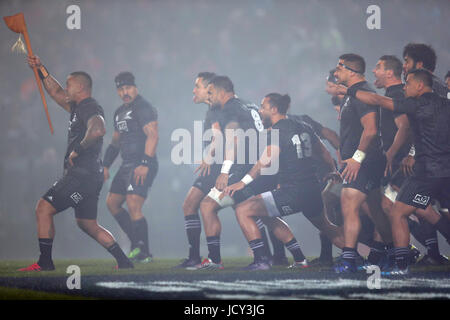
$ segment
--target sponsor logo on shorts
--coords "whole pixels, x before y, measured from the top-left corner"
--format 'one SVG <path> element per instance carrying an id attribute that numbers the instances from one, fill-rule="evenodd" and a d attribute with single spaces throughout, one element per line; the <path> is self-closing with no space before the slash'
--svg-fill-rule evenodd
<path id="1" fill-rule="evenodd" d="M 288 215 L 293 213 L 293 211 L 290 206 L 282 206 L 282 210 L 285 215 Z"/>
<path id="2" fill-rule="evenodd" d="M 134 191 L 133 186 L 130 184 L 127 189 L 127 191 Z"/>
<path id="3" fill-rule="evenodd" d="M 47 199 L 48 200 L 51 202 L 53 202 L 53 196 L 48 196 Z"/>
<path id="4" fill-rule="evenodd" d="M 429 196 L 425 196 L 418 194 L 416 194 L 413 200 L 413 202 L 424 206 L 428 205 L 430 198 Z"/>
<path id="5" fill-rule="evenodd" d="M 77 204 L 84 198 L 77 192 L 74 193 L 70 196 L 71 198 L 75 203 L 76 204 Z"/>

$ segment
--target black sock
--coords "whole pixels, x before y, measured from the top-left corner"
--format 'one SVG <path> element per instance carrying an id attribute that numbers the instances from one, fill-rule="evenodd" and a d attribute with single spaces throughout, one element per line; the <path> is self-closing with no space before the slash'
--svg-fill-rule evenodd
<path id="1" fill-rule="evenodd" d="M 290 252 L 293 256 L 295 262 L 301 262 L 305 260 L 306 259 L 300 247 L 300 246 L 295 237 L 293 239 L 285 244 L 286 247 Z"/>
<path id="2" fill-rule="evenodd" d="M 358 254 L 355 248 L 344 247 L 342 250 L 342 260 L 344 260 L 350 263 L 355 264 L 356 264 L 356 259 L 358 256 Z"/>
<path id="3" fill-rule="evenodd" d="M 201 222 L 199 214 L 195 213 L 190 215 L 185 216 L 185 228 L 187 236 L 189 247 L 189 259 L 200 259 L 200 246 L 201 226 Z"/>
<path id="4" fill-rule="evenodd" d="M 220 236 L 214 236 L 210 237 L 206 237 L 209 254 L 208 257 L 215 263 L 219 263 L 221 262 L 220 245 Z"/>
<path id="5" fill-rule="evenodd" d="M 382 258 L 386 255 L 385 245 L 384 243 L 373 240 L 372 240 L 370 244 L 370 252 L 368 256 L 368 261 L 372 264 L 378 264 Z"/>
<path id="6" fill-rule="evenodd" d="M 319 235 L 321 244 L 321 251 L 319 259 L 322 260 L 331 261 L 332 259 L 332 243 L 326 235 L 321 232 Z"/>
<path id="7" fill-rule="evenodd" d="M 133 233 L 132 221 L 130 216 L 126 209 L 121 208 L 121 210 L 118 214 L 114 215 L 113 216 L 118 223 L 121 228 L 125 233 L 129 239 L 131 243 L 131 249 L 133 249 L 137 246 L 135 236 Z"/>
<path id="8" fill-rule="evenodd" d="M 108 251 L 116 260 L 119 268 L 124 268 L 131 267 L 133 266 L 131 262 L 124 253 L 118 244 L 115 242 L 114 244 L 107 248 Z"/>
<path id="9" fill-rule="evenodd" d="M 270 257 L 271 255 L 271 253 L 267 235 L 267 232 L 264 224 L 262 220 L 258 218 L 254 220 L 255 221 L 257 225 L 261 235 L 264 246 L 264 254 L 266 257 Z"/>
<path id="10" fill-rule="evenodd" d="M 427 250 L 427 254 L 432 257 L 438 257 L 440 254 L 438 242 L 437 233 L 436 236 L 425 240 Z"/>
<path id="11" fill-rule="evenodd" d="M 138 247 L 142 250 L 144 254 L 149 255 L 150 255 L 149 248 L 148 231 L 148 227 L 147 222 L 145 217 L 135 221 L 132 221 L 133 228 L 133 232 L 136 238 Z"/>
<path id="12" fill-rule="evenodd" d="M 40 255 L 38 262 L 38 263 L 41 267 L 47 265 L 51 265 L 52 263 L 52 249 L 53 239 L 47 238 L 39 238 L 38 241 L 39 241 Z"/>
<path id="13" fill-rule="evenodd" d="M 273 257 L 276 259 L 282 259 L 286 258 L 286 255 L 284 243 L 275 236 L 271 230 L 269 230 L 269 235 L 273 248 Z"/>
<path id="14" fill-rule="evenodd" d="M 262 257 L 266 257 L 265 252 L 264 243 L 262 239 L 255 239 L 250 241 L 249 240 L 249 245 L 253 252 L 254 256 L 254 260 L 257 262 L 258 261 L 260 261 L 264 258 Z"/>
<path id="15" fill-rule="evenodd" d="M 388 243 L 386 246 L 386 251 L 389 263 L 392 264 L 394 263 L 395 259 L 395 249 L 393 243 Z"/>
<path id="16" fill-rule="evenodd" d="M 395 260 L 398 268 L 401 269 L 406 269 L 408 265 L 408 261 L 409 247 L 398 247 L 396 248 L 395 249 Z"/>
<path id="17" fill-rule="evenodd" d="M 445 217 L 441 216 L 441 217 L 438 221 L 434 226 L 442 235 L 446 239 L 449 244 L 450 242 L 450 220 Z"/>

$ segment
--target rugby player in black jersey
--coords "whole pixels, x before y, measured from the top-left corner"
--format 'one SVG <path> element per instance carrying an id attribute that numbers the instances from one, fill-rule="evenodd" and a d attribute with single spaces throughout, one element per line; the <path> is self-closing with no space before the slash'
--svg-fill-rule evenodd
<path id="1" fill-rule="evenodd" d="M 432 75 L 433 82 L 432 87 L 433 91 L 444 98 L 448 98 L 449 91 L 446 85 L 436 76 L 433 73 L 435 69 L 437 61 L 437 56 L 433 48 L 429 45 L 418 43 L 409 43 L 404 47 L 403 52 L 404 63 L 403 64 L 403 75 L 405 79 L 407 75 L 411 70 L 418 69 L 424 69 L 430 72 Z M 406 176 L 413 173 L 414 159 L 414 146 L 412 146 L 409 154 L 402 161 L 402 169 Z"/>
<path id="2" fill-rule="evenodd" d="M 105 131 L 103 108 L 91 97 L 92 87 L 92 78 L 86 73 L 81 71 L 73 72 L 67 77 L 65 89 L 50 75 L 37 56 L 28 56 L 28 63 L 30 67 L 36 67 L 48 94 L 66 111 L 70 113 L 70 119 L 68 131 L 68 145 L 64 160 L 64 174 L 43 196 L 38 202 L 36 208 L 36 214 L 40 253 L 39 261 L 19 271 L 46 271 L 55 269 L 52 258 L 52 246 L 55 233 L 53 218 L 56 214 L 70 207 L 74 208 L 76 221 L 80 228 L 110 252 L 117 259 L 118 268 L 132 268 L 133 265 L 123 252 L 109 231 L 100 226 L 97 221 L 97 210 L 98 198 L 103 182 L 103 169 L 100 157 Z"/>
<path id="3" fill-rule="evenodd" d="M 450 193 L 450 103 L 448 99 L 441 97 L 433 91 L 433 77 L 429 71 L 421 69 L 409 71 L 404 88 L 406 99 L 393 99 L 353 88 L 348 89 L 342 86 L 330 85 L 334 91 L 354 97 L 368 104 L 375 105 L 397 112 L 407 113 L 410 123 L 416 152 L 415 156 L 414 175 L 407 178 L 402 185 L 392 209 L 392 230 L 395 248 L 396 265 L 383 273 L 387 275 L 400 275 L 408 273 L 407 247 L 409 243 L 409 231 L 407 217 L 418 209 L 426 209 L 431 203 L 432 198 L 438 200 L 445 208 L 449 205 Z M 450 238 L 450 219 L 433 211 L 428 211 L 426 217 L 427 221 L 431 223 L 444 237 L 448 242 Z"/>
<path id="4" fill-rule="evenodd" d="M 200 204 L 200 209 L 203 220 L 209 254 L 196 269 L 223 269 L 220 251 L 220 244 L 221 224 L 217 213 L 225 207 L 233 206 L 254 194 L 261 189 L 272 188 L 275 184 L 275 176 L 267 176 L 255 182 L 244 191 L 232 197 L 220 198 L 222 191 L 228 184 L 240 180 L 251 167 L 251 158 L 257 159 L 257 149 L 250 151 L 257 143 L 251 146 L 247 137 L 239 140 L 236 134 L 240 131 L 248 133 L 258 140 L 258 132 L 262 131 L 264 127 L 258 113 L 258 108 L 252 103 L 246 102 L 236 97 L 233 84 L 227 76 L 215 76 L 208 86 L 208 100 L 212 107 L 220 107 L 218 122 L 222 133 L 223 149 L 223 162 L 214 186 Z M 242 158 L 238 153 L 238 148 L 241 152 Z M 267 245 L 263 248 L 267 250 Z"/>
<path id="5" fill-rule="evenodd" d="M 270 122 L 271 128 L 269 132 L 271 137 L 269 145 L 265 149 L 257 162 L 241 180 L 225 188 L 223 193 L 230 196 L 245 189 L 247 185 L 264 176 L 264 169 L 276 163 L 280 164 L 277 177 L 279 187 L 256 195 L 238 204 L 235 209 L 239 224 L 254 253 L 254 261 L 246 270 L 266 270 L 271 268 L 264 254 L 260 233 L 254 221 L 254 217 L 260 217 L 264 222 L 285 245 L 289 249 L 296 240 L 289 227 L 280 217 L 296 213 L 301 211 L 314 224 L 323 225 L 321 189 L 315 170 L 316 161 L 312 154 L 322 154 L 322 146 L 311 128 L 303 122 L 286 117 L 286 113 L 289 107 L 290 99 L 288 95 L 283 96 L 277 93 L 271 93 L 264 98 L 261 105 L 260 113 L 264 121 Z M 296 250 L 291 250 L 295 261 L 291 268 L 301 268 L 307 266 L 307 261 L 297 243 Z M 279 137 L 278 143 L 272 139 L 276 132 Z"/>
<path id="6" fill-rule="evenodd" d="M 315 134 L 319 137 L 321 141 L 324 140 L 328 141 L 333 148 L 337 151 L 340 143 L 338 134 L 333 130 L 324 126 L 307 115 L 297 115 L 287 114 L 287 117 L 295 120 L 302 121 L 311 126 Z M 326 234 L 321 231 L 319 235 L 321 247 L 321 249 L 319 257 L 309 262 L 310 266 L 318 266 L 327 267 L 331 266 L 333 262 L 332 251 L 332 243 Z M 322 190 L 325 190 L 330 184 L 332 179 L 330 175 L 337 169 L 335 163 L 330 164 L 323 160 L 321 156 L 316 156 L 317 164 L 317 173 L 319 181 L 322 186 Z M 325 204 L 325 198 L 324 201 L 324 207 L 325 213 L 330 222 L 336 225 L 342 225 L 342 216 L 340 212 L 340 209 L 336 210 L 335 206 Z M 330 156 L 330 161 L 334 161 Z"/>
<path id="7" fill-rule="evenodd" d="M 211 163 L 214 153 L 213 147 L 212 140 L 204 143 L 206 148 L 209 146 L 208 155 L 209 159 L 204 159 L 195 172 L 200 172 L 198 176 L 189 190 L 183 204 L 183 210 L 185 222 L 185 227 L 189 248 L 189 253 L 188 258 L 184 259 L 177 267 L 189 269 L 198 265 L 201 263 L 200 250 L 201 220 L 198 212 L 201 201 L 214 185 L 220 170 L 220 165 L 215 163 Z M 216 74 L 209 72 L 202 72 L 197 75 L 194 86 L 193 93 L 193 102 L 197 104 L 203 103 L 208 105 L 208 109 L 205 116 L 204 127 L 205 131 L 209 129 L 213 130 L 213 135 L 215 130 L 220 130 L 217 116 L 219 108 L 211 106 L 208 102 L 207 86 Z"/>
<path id="8" fill-rule="evenodd" d="M 385 243 L 392 243 L 392 238 L 389 221 L 381 207 L 380 191 L 381 181 L 385 167 L 385 158 L 382 153 L 381 142 L 378 134 L 378 108 L 363 103 L 353 97 L 344 96 L 340 110 L 340 154 L 344 165 L 341 175 L 344 180 L 341 195 L 341 204 L 344 223 L 345 244 L 341 258 L 335 266 L 335 271 L 339 273 L 356 272 L 356 260 L 358 256 L 356 249 L 357 241 L 361 228 L 361 221 L 359 215 L 362 204 L 366 202 L 369 210 L 370 216 L 382 238 Z M 351 53 L 340 56 L 334 75 L 340 83 L 346 86 L 368 91 L 373 91 L 368 85 L 364 78 L 365 62 L 361 56 Z M 334 96 L 336 94 L 328 92 Z"/>
<path id="9" fill-rule="evenodd" d="M 411 142 L 409 128 L 409 121 L 407 115 L 403 113 L 398 113 L 382 108 L 380 110 L 380 132 L 384 151 L 387 159 L 387 163 L 385 171 L 385 180 L 386 184 L 382 198 L 382 206 L 385 212 L 389 215 L 397 193 L 400 188 L 402 183 L 405 178 L 400 167 L 402 159 L 408 155 L 411 146 Z M 373 71 L 375 78 L 375 86 L 378 88 L 385 88 L 385 96 L 395 99 L 399 99 L 404 98 L 403 84 L 401 79 L 402 75 L 402 63 L 397 57 L 390 55 L 381 56 Z M 440 255 L 436 230 L 425 220 L 419 217 L 427 212 L 419 209 L 415 211 L 419 218 L 419 222 L 412 219 L 408 219 L 411 232 L 418 241 L 427 248 L 427 255 L 422 258 L 421 264 L 441 264 L 446 262 L 446 257 Z M 375 241 L 374 245 L 375 249 L 372 255 L 369 255 L 369 262 L 377 265 L 377 261 L 371 258 L 376 258 L 384 244 Z M 389 255 L 393 257 L 393 249 L 389 249 Z M 434 210 L 431 206 L 426 210 Z M 394 261 L 389 259 L 383 261 Z"/>
<path id="10" fill-rule="evenodd" d="M 149 247 L 147 220 L 143 214 L 142 208 L 147 197 L 148 191 L 154 180 L 158 170 L 158 163 L 156 153 L 158 138 L 158 131 L 157 110 L 138 93 L 133 73 L 128 72 L 121 72 L 114 78 L 117 92 L 123 103 L 115 112 L 113 117 L 114 129 L 112 140 L 106 150 L 103 162 L 105 180 L 109 178 L 109 169 L 120 152 L 123 161 L 111 184 L 106 201 L 107 207 L 122 229 L 130 239 L 131 249 L 128 257 L 133 260 L 144 263 L 150 262 L 152 258 Z M 128 211 L 122 206 L 126 202 Z"/>

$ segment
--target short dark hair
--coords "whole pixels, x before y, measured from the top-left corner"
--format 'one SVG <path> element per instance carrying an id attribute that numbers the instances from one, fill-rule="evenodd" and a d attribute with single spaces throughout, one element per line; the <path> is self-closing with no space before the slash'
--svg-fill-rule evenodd
<path id="1" fill-rule="evenodd" d="M 210 84 L 214 85 L 214 87 L 222 89 L 226 92 L 233 93 L 234 93 L 234 87 L 232 81 L 226 76 L 215 76 L 215 77 L 211 79 Z"/>
<path id="2" fill-rule="evenodd" d="M 264 97 L 269 98 L 269 103 L 272 107 L 276 107 L 279 113 L 283 115 L 285 115 L 287 112 L 290 106 L 291 99 L 289 95 L 288 94 L 282 95 L 278 93 L 269 93 Z"/>
<path id="3" fill-rule="evenodd" d="M 446 79 L 450 77 L 450 71 L 448 71 L 444 79 Z"/>
<path id="4" fill-rule="evenodd" d="M 384 55 L 378 60 L 384 61 L 384 66 L 385 70 L 392 70 L 396 78 L 401 78 L 403 67 L 401 60 L 396 57 L 397 56 L 391 55 Z"/>
<path id="5" fill-rule="evenodd" d="M 433 72 L 434 72 L 436 65 L 437 57 L 434 49 L 429 45 L 417 43 L 409 43 L 404 47 L 403 51 L 403 55 L 404 59 L 407 56 L 411 58 L 415 63 L 422 62 L 424 68 Z"/>
<path id="6" fill-rule="evenodd" d="M 76 77 L 76 78 L 81 80 L 81 81 L 87 89 L 92 90 L 93 83 L 92 80 L 91 76 L 87 73 L 83 71 L 77 71 L 70 73 L 70 76 Z"/>
<path id="7" fill-rule="evenodd" d="M 344 54 L 339 57 L 339 59 L 344 60 L 345 63 L 350 65 L 348 66 L 350 67 L 361 74 L 365 73 L 366 66 L 364 58 L 362 56 L 352 53 L 347 53 L 349 54 Z"/>
<path id="8" fill-rule="evenodd" d="M 433 82 L 433 78 L 431 72 L 427 71 L 429 70 L 421 69 L 414 69 L 409 72 L 408 71 L 408 75 L 413 74 L 415 79 L 416 79 L 421 82 L 426 86 L 432 88 Z"/>
<path id="9" fill-rule="evenodd" d="M 197 78 L 201 78 L 203 79 L 202 81 L 205 87 L 209 84 L 212 79 L 216 76 L 216 74 L 212 72 L 200 72 L 199 74 L 198 72 Z"/>

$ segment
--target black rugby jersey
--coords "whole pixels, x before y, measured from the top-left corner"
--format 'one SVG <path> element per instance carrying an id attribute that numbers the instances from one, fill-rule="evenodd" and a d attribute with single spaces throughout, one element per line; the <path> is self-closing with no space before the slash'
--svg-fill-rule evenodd
<path id="1" fill-rule="evenodd" d="M 379 132 L 381 136 L 382 144 L 383 149 L 385 152 L 391 147 L 398 129 L 394 119 L 403 114 L 389 110 L 384 108 L 380 108 L 380 124 Z M 398 84 L 386 88 L 385 96 L 394 99 L 400 99 L 404 98 L 403 84 Z M 394 163 L 400 163 L 403 158 L 408 155 L 409 150 L 411 146 L 411 143 L 405 143 L 398 151 L 394 159 Z"/>
<path id="2" fill-rule="evenodd" d="M 429 92 L 417 98 L 394 99 L 394 111 L 407 113 L 413 134 L 413 143 L 415 147 L 415 161 L 414 171 L 417 176 L 436 177 L 450 177 L 450 100 L 440 97 L 437 93 Z"/>
<path id="3" fill-rule="evenodd" d="M 318 122 L 313 119 L 307 115 L 296 115 L 288 114 L 287 117 L 291 119 L 305 123 L 310 126 L 310 127 L 316 136 L 321 139 L 325 139 L 322 134 L 323 126 Z M 316 161 L 315 165 L 318 178 L 322 181 L 326 176 L 326 175 L 330 173 L 330 168 L 329 164 L 325 162 L 321 155 L 312 154 Z"/>
<path id="4" fill-rule="evenodd" d="M 90 97 L 80 101 L 77 105 L 74 101 L 70 103 L 70 107 L 71 111 L 68 132 L 68 145 L 64 160 L 64 169 L 68 169 L 70 166 L 68 160 L 69 155 L 73 151 L 74 147 L 80 143 L 84 138 L 86 134 L 88 121 L 92 116 L 99 115 L 104 117 L 104 113 L 102 107 L 98 104 L 96 100 Z M 100 172 L 102 167 L 101 162 L 101 153 L 103 142 L 103 137 L 100 138 L 93 144 L 86 149 L 77 157 L 73 159 L 74 168 L 82 168 L 87 170 L 90 172 Z"/>
<path id="5" fill-rule="evenodd" d="M 377 121 L 379 121 L 379 106 L 374 106 L 366 104 L 355 98 L 345 95 L 341 104 L 340 111 L 340 148 L 341 158 L 344 160 L 351 158 L 359 145 L 363 129 L 360 119 L 369 113 L 374 112 L 377 114 Z M 380 136 L 376 135 L 372 140 L 366 152 L 366 158 L 365 162 L 369 162 L 375 159 L 378 159 L 380 154 L 382 153 Z M 356 89 L 372 92 L 374 91 L 365 80 L 353 85 Z"/>
<path id="6" fill-rule="evenodd" d="M 147 137 L 142 128 L 147 124 L 153 121 L 157 121 L 157 110 L 141 96 L 139 95 L 127 106 L 124 104 L 117 109 L 114 115 L 114 129 L 120 133 L 119 143 L 120 153 L 124 163 L 133 163 L 141 161 L 145 151 L 145 144 Z"/>
<path id="7" fill-rule="evenodd" d="M 278 130 L 279 138 L 279 144 L 280 152 L 279 159 L 278 182 L 281 186 L 297 186 L 309 181 L 317 181 L 315 166 L 316 161 L 313 157 L 313 147 L 319 140 L 310 127 L 302 123 L 289 118 L 279 120 L 274 124 L 269 132 L 271 136 L 274 130 Z"/>
<path id="8" fill-rule="evenodd" d="M 253 103 L 244 101 L 238 98 L 230 98 L 218 114 L 218 119 L 224 138 L 224 149 L 225 147 L 226 134 L 225 130 L 227 125 L 232 122 L 237 122 L 244 133 L 248 130 L 254 130 L 256 139 L 256 144 L 251 145 L 250 136 L 246 136 L 245 141 L 245 161 L 239 161 L 239 164 L 244 164 L 255 163 L 259 157 L 260 152 L 259 147 L 259 133 L 264 130 L 264 126 L 258 112 L 258 107 Z M 225 158 L 225 151 L 224 156 Z"/>
<path id="9" fill-rule="evenodd" d="M 221 110 L 218 118 L 220 126 L 222 131 L 224 131 L 226 126 L 231 122 L 235 122 L 239 123 L 240 128 L 244 130 L 244 131 L 252 128 L 257 130 L 258 132 L 262 131 L 264 127 L 258 112 L 259 109 L 254 103 L 248 102 L 238 98 L 232 98 L 226 102 L 224 106 Z"/>
<path id="10" fill-rule="evenodd" d="M 307 123 L 313 130 L 316 135 L 322 139 L 325 139 L 322 134 L 322 132 L 323 126 L 318 122 L 314 120 L 309 116 L 305 114 L 301 115 L 298 115 L 288 114 L 287 117 L 293 119 L 297 121 L 301 121 Z"/>
<path id="11" fill-rule="evenodd" d="M 432 83 L 432 88 L 433 92 L 434 92 L 440 96 L 448 99 L 448 93 L 449 91 L 447 85 L 439 78 L 433 74 L 432 73 L 433 85 Z"/>

